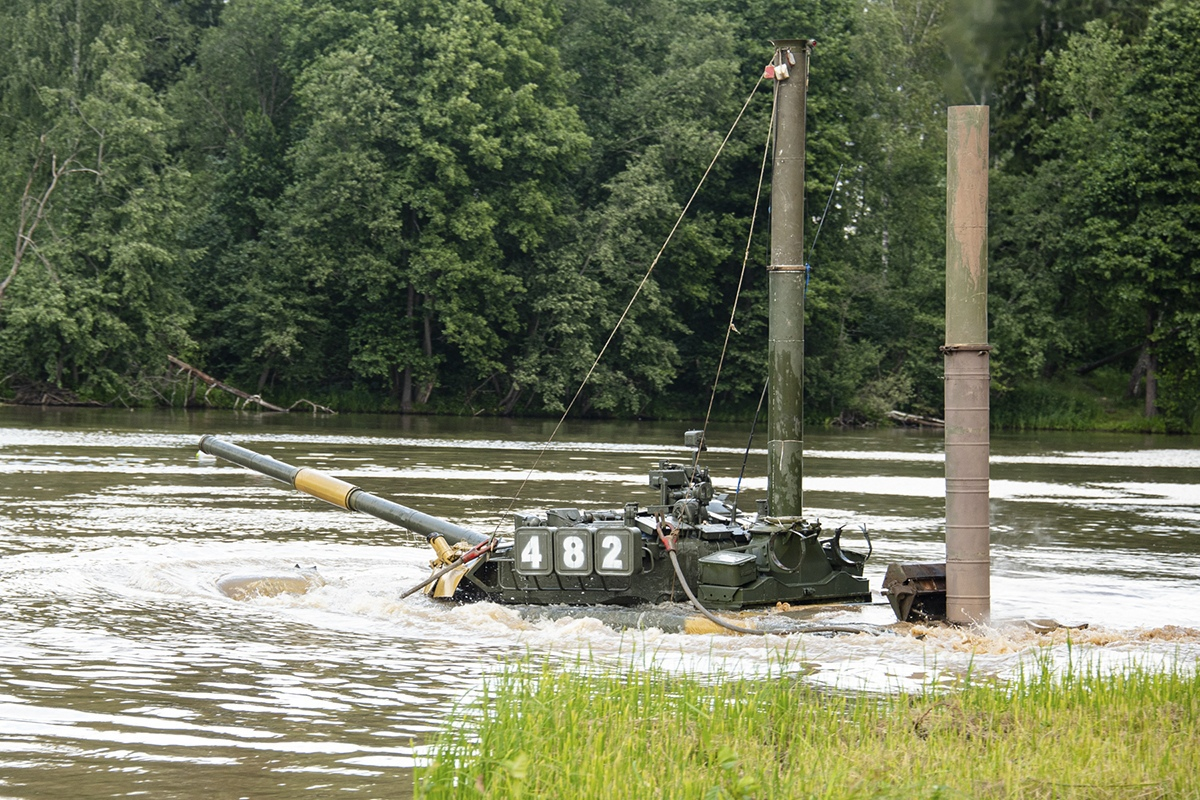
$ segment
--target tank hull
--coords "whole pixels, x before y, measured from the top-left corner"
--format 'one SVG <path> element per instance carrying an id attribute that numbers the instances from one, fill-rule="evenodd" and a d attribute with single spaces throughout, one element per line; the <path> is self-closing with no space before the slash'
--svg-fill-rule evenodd
<path id="1" fill-rule="evenodd" d="M 823 542 L 815 545 L 790 572 L 771 563 L 770 538 L 775 534 L 777 547 L 781 535 L 793 538 L 799 535 L 773 531 L 743 536 L 731 529 L 727 538 L 682 538 L 674 544 L 684 578 L 705 608 L 729 610 L 838 601 L 870 602 L 869 584 L 862 576 L 862 556 L 841 551 L 849 563 L 838 564 Z M 670 602 L 686 602 L 688 598 L 662 544 L 643 536 L 636 571 L 627 575 L 592 572 L 585 574 L 528 574 L 522 571 L 518 551 L 507 547 L 465 574 L 455 599 L 485 599 L 504 604 L 545 605 L 605 605 L 632 606 Z M 710 557 L 721 554 L 738 557 L 741 566 L 716 563 Z M 816 539 L 816 532 L 807 531 L 808 537 Z"/>

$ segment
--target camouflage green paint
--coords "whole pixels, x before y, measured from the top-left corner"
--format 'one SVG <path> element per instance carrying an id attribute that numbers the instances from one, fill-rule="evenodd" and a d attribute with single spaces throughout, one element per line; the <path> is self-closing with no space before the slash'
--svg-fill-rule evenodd
<path id="1" fill-rule="evenodd" d="M 789 67 L 790 77 L 775 83 L 777 93 L 771 202 L 771 263 L 768 267 L 769 317 L 768 366 L 769 374 L 768 425 L 768 492 L 769 514 L 781 518 L 797 518 L 802 515 L 803 431 L 804 298 L 805 277 L 804 220 L 805 106 L 810 45 L 805 39 L 774 40 L 777 65 L 791 52 L 797 62 Z"/>

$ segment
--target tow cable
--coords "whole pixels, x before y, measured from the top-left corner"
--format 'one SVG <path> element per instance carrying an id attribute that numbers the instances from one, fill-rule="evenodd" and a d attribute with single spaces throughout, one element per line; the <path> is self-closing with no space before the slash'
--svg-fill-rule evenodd
<path id="1" fill-rule="evenodd" d="M 732 632 L 749 635 L 759 635 L 797 633 L 869 633 L 879 636 L 879 631 L 870 626 L 830 625 L 808 625 L 783 631 L 762 630 L 744 627 L 718 617 L 701 604 L 684 577 L 675 546 L 679 531 L 660 518 L 656 530 L 659 541 L 667 553 L 678 581 L 693 607 L 711 622 Z M 436 571 L 428 578 L 401 594 L 399 599 L 404 599 L 436 581 L 452 570 L 489 553 L 494 550 L 497 539 L 492 538 L 457 556 L 444 567 Z"/>
<path id="2" fill-rule="evenodd" d="M 736 633 L 751 635 L 766 635 L 774 633 L 868 633 L 879 635 L 878 631 L 866 626 L 860 627 L 845 625 L 816 625 L 804 626 L 786 631 L 778 631 L 762 630 L 740 626 L 716 616 L 703 606 L 693 592 L 685 578 L 676 553 L 675 542 L 678 534 L 677 530 L 671 530 L 670 524 L 660 519 L 656 531 L 660 542 L 666 551 L 676 575 L 685 593 L 696 610 L 716 625 Z"/>

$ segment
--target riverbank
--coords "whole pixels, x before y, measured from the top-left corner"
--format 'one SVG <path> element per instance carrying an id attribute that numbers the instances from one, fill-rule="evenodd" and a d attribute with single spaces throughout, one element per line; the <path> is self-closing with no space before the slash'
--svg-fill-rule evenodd
<path id="1" fill-rule="evenodd" d="M 991 399 L 991 420 L 993 429 L 1015 431 L 1052 430 L 1067 431 L 1096 431 L 1130 433 L 1200 433 L 1200 397 L 1192 397 L 1189 404 L 1161 406 L 1153 417 L 1146 416 L 1144 396 L 1130 396 L 1127 374 L 1113 370 L 1097 371 L 1093 375 L 1058 378 L 1053 380 L 1021 382 L 1002 387 L 993 387 Z"/>
<path id="2" fill-rule="evenodd" d="M 482 691 L 475 704 L 461 708 L 416 778 L 416 797 L 552 798 L 557 797 L 652 798 L 917 798 L 1200 798 L 1200 675 L 1195 664 L 1178 664 L 1159 671 L 1135 665 L 1109 672 L 1087 665 L 1058 672 L 1044 659 L 1031 662 L 1010 682 L 974 682 L 968 673 L 956 687 L 929 686 L 915 694 L 840 692 L 815 687 L 786 665 L 765 679 L 698 677 L 656 669 L 590 674 L 586 668 L 511 668 Z"/>
<path id="3" fill-rule="evenodd" d="M 1143 398 L 1128 396 L 1127 376 L 1111 368 L 1088 375 L 994 386 L 991 394 L 992 428 L 998 431 L 1058 431 L 1181 434 L 1200 433 L 1200 397 L 1194 401 L 1194 408 L 1166 409 L 1152 418 L 1145 415 Z M 312 387 L 305 389 L 283 389 L 260 396 L 240 391 L 205 391 L 203 382 L 177 382 L 156 392 L 124 395 L 101 402 L 95 399 L 82 399 L 69 392 L 42 384 L 0 397 L 0 404 L 67 406 L 220 409 L 257 411 L 283 408 L 305 412 L 369 414 L 415 414 L 423 416 L 472 417 L 553 418 L 552 414 L 522 413 L 519 408 L 507 414 L 482 396 L 472 399 L 437 397 L 404 413 L 395 399 L 361 388 L 339 389 Z M 639 414 L 586 414 L 577 410 L 572 416 L 599 419 L 626 419 L 699 422 L 707 412 L 707 406 L 695 404 L 697 398 L 666 395 L 649 403 Z M 809 412 L 807 422 L 811 428 L 898 427 L 887 415 L 888 409 L 880 404 L 878 417 L 846 414 L 828 418 Z M 711 421 L 750 424 L 759 410 L 753 399 L 743 398 L 740 402 L 716 404 L 711 413 Z M 901 409 L 919 418 L 941 418 L 940 408 Z"/>

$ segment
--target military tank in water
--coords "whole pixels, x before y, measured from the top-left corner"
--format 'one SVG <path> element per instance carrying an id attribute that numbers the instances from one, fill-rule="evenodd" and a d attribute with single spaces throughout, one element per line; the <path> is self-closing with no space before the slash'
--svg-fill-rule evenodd
<path id="1" fill-rule="evenodd" d="M 771 209 L 771 263 L 768 267 L 769 314 L 768 359 L 768 495 L 750 515 L 715 493 L 710 473 L 698 463 L 704 449 L 703 432 L 691 431 L 684 436 L 695 457 L 689 465 L 662 461 L 648 473 L 649 484 L 659 491 L 658 504 L 642 507 L 633 502 L 609 511 L 561 508 L 514 516 L 511 533 L 483 534 L 384 499 L 317 470 L 296 468 L 208 435 L 201 440 L 200 450 L 268 475 L 335 505 L 379 517 L 426 537 L 436 553 L 432 575 L 421 587 L 434 597 L 460 601 L 481 600 L 524 605 L 636 605 L 688 599 L 703 609 L 732 610 L 836 601 L 870 601 L 870 591 L 862 569 L 870 553 L 862 554 L 842 548 L 840 528 L 827 534 L 818 521 L 807 521 L 802 514 L 803 409 L 803 306 L 807 279 L 803 223 L 805 97 L 812 40 L 777 40 L 775 54 L 763 75 L 775 85 L 775 126 Z"/>
<path id="2" fill-rule="evenodd" d="M 862 572 L 867 556 L 842 548 L 840 528 L 824 538 L 820 523 L 770 517 L 764 500 L 755 514 L 741 514 L 725 496 L 715 496 L 711 477 L 705 468 L 662 461 L 649 472 L 649 484 L 659 490 L 659 504 L 642 507 L 633 502 L 615 510 L 551 509 L 536 515 L 515 514 L 511 533 L 502 536 L 485 534 L 398 504 L 315 469 L 296 467 L 212 436 L 200 439 L 199 450 L 262 473 L 342 508 L 369 514 L 426 537 L 435 551 L 435 579 L 427 582 L 431 596 L 459 601 L 484 600 L 510 604 L 620 605 L 627 606 L 693 599 L 705 608 L 725 610 L 832 601 L 868 601 L 871 593 Z M 686 441 L 698 450 L 703 446 L 699 431 L 688 432 Z"/>

